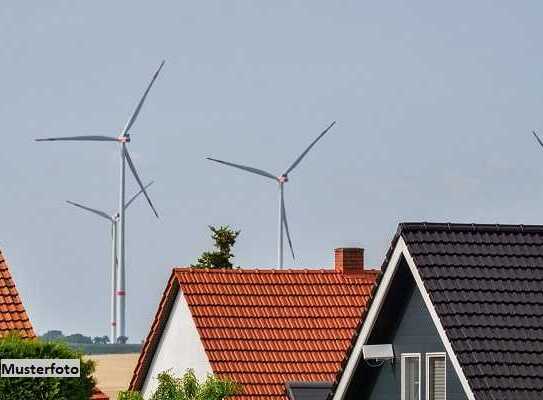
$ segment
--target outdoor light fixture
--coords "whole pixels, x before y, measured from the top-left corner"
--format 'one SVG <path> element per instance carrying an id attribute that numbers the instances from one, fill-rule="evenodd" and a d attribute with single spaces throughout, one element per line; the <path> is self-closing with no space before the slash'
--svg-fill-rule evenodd
<path id="1" fill-rule="evenodd" d="M 384 362 L 385 361 L 394 359 L 394 353 L 393 349 L 392 344 L 378 344 L 374 345 L 362 345 L 363 356 L 366 361 L 371 360 L 376 361 L 380 361 Z"/>

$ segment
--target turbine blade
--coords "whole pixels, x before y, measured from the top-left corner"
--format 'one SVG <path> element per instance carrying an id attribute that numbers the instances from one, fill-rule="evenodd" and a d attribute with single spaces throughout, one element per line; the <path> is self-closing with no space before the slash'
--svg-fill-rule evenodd
<path id="1" fill-rule="evenodd" d="M 304 151 L 285 172 L 284 175 L 288 175 L 301 161 L 316 143 L 334 126 L 336 122 L 334 120 Z"/>
<path id="2" fill-rule="evenodd" d="M 247 166 L 232 163 L 212 158 L 208 157 L 205 159 L 212 161 L 240 169 L 259 175 L 272 179 L 276 181 L 278 180 L 278 178 L 272 174 L 263 170 Z"/>
<path id="3" fill-rule="evenodd" d="M 137 199 L 137 198 L 144 192 L 140 189 L 136 194 L 132 196 L 129 201 L 125 204 L 125 209 L 127 209 L 133 201 Z M 144 188 L 146 189 L 151 186 L 154 182 L 152 180 L 151 182 L 147 184 Z"/>
<path id="4" fill-rule="evenodd" d="M 293 260 L 295 260 L 295 256 L 291 239 L 289 231 L 287 219 L 286 210 L 283 197 L 282 199 L 281 197 L 281 205 L 282 209 L 283 223 L 286 233 L 289 245 Z"/>
<path id="5" fill-rule="evenodd" d="M 119 139 L 115 137 L 104 136 L 94 135 L 89 135 L 85 136 L 62 137 L 44 138 L 35 139 L 35 141 L 39 141 L 37 142 L 44 141 L 119 141 Z"/>
<path id="6" fill-rule="evenodd" d="M 141 180 L 138 175 L 137 171 L 132 161 L 127 149 L 126 150 L 126 146 L 124 149 L 124 153 L 129 166 L 142 192 L 146 198 L 150 206 L 154 213 L 157 218 L 159 217 L 157 212 L 143 185 Z"/>
<path id="7" fill-rule="evenodd" d="M 535 131 L 532 131 L 532 133 L 538 142 L 541 146 L 542 148 L 543 146 L 543 142 L 540 137 L 539 137 Z"/>
<path id="8" fill-rule="evenodd" d="M 69 204 L 74 206 L 85 210 L 95 214 L 104 218 L 110 221 L 111 222 L 113 222 L 113 218 L 105 212 L 88 207 L 75 202 L 69 201 L 65 201 Z"/>
<path id="9" fill-rule="evenodd" d="M 128 132 L 134 123 L 140 111 L 149 92 L 160 72 L 166 61 L 163 60 L 153 76 L 137 106 L 124 128 L 122 132 L 122 136 L 126 136 Z"/>

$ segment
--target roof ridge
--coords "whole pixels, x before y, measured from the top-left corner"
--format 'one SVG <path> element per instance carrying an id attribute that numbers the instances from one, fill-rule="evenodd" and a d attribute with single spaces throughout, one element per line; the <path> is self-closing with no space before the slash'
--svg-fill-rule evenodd
<path id="1" fill-rule="evenodd" d="M 440 222 L 430 222 L 425 221 L 421 222 L 399 222 L 397 234 L 401 234 L 404 231 L 424 229 L 434 231 L 438 230 L 455 231 L 481 231 L 486 232 L 490 231 L 495 232 L 543 232 L 543 225 L 527 224 L 500 224 L 496 223 L 492 224 L 486 223 L 462 223 Z"/>
<path id="2" fill-rule="evenodd" d="M 348 276 L 355 275 L 363 275 L 369 273 L 374 273 L 380 270 L 371 266 L 371 269 L 361 269 L 360 271 L 345 273 L 339 272 L 332 268 L 322 268 L 310 269 L 312 268 L 288 269 L 262 268 L 239 268 L 227 269 L 223 268 L 217 269 L 184 267 L 173 267 L 173 272 L 184 272 L 205 274 L 209 273 L 222 274 L 324 274 L 336 274 Z"/>

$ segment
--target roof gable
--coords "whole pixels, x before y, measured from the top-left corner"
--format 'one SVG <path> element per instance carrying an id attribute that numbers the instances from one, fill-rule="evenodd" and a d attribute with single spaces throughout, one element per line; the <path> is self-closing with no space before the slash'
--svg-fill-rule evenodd
<path id="1" fill-rule="evenodd" d="M 35 334 L 27 314 L 23 305 L 12 277 L 7 262 L 0 250 L 0 337 L 4 336 L 11 332 L 16 331 L 24 338 L 34 338 Z"/>
<path id="2" fill-rule="evenodd" d="M 377 271 L 344 274 L 329 270 L 197 270 L 184 268 L 174 270 L 172 277 L 185 296 L 205 350 L 214 372 L 220 376 L 228 377 L 244 386 L 243 395 L 237 398 L 254 399 L 258 398 L 285 399 L 285 383 L 289 381 L 332 381 L 352 341 L 352 337 L 364 314 L 378 275 Z M 160 332 L 157 321 L 168 316 L 160 310 L 147 339 L 131 383 L 132 388 L 138 389 L 147 372 L 145 365 L 156 349 L 147 343 L 156 342 Z M 163 298 L 161 310 L 165 310 L 168 301 Z M 171 279 L 168 287 L 174 287 Z"/>
<path id="3" fill-rule="evenodd" d="M 388 289 L 386 285 L 397 268 L 401 257 L 405 257 L 454 367 L 469 398 L 478 400 L 532 399 L 538 398 L 543 388 L 543 246 L 543 226 L 461 224 L 406 223 L 400 225 L 383 264 L 384 274 L 356 343 L 336 381 L 335 399 L 342 398 L 360 356 L 360 348 L 371 332 L 374 321 Z"/>
<path id="4" fill-rule="evenodd" d="M 402 229 L 402 235 L 437 313 L 476 399 L 539 398 L 543 388 L 543 226 L 437 224 L 406 224 Z"/>

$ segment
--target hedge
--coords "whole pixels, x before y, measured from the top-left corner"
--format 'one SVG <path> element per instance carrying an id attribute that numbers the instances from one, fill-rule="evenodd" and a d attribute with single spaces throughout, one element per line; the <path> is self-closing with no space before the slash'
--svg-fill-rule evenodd
<path id="1" fill-rule="evenodd" d="M 5 400 L 33 399 L 38 400 L 88 400 L 95 385 L 92 375 L 94 371 L 94 362 L 90 360 L 83 360 L 81 353 L 60 342 L 47 342 L 36 339 L 22 339 L 16 335 L 10 335 L 0 340 L 0 359 L 11 359 L 24 358 L 47 359 L 55 358 L 60 359 L 70 359 L 79 358 L 81 362 L 81 376 L 77 378 L 0 378 L 0 399 Z"/>

